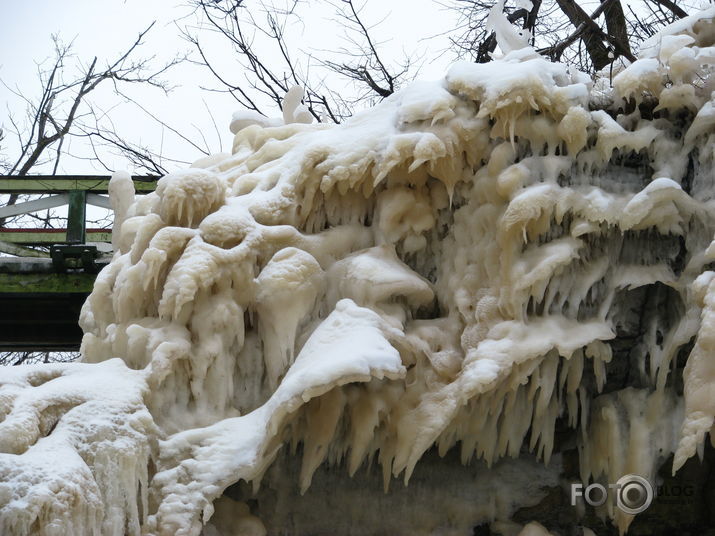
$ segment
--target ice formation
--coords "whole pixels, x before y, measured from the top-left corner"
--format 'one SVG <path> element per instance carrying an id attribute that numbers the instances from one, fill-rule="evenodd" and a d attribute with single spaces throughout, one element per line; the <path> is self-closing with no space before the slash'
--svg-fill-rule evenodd
<path id="1" fill-rule="evenodd" d="M 288 464 L 282 482 L 309 494 L 313 479 L 327 463 L 352 476 L 371 464 L 381 467 L 382 486 L 385 504 L 397 504 L 394 477 L 409 481 L 435 446 L 439 456 L 458 454 L 464 464 L 480 464 L 472 479 L 486 490 L 473 509 L 420 520 L 422 532 L 470 534 L 473 526 L 487 521 L 505 534 L 548 534 L 537 522 L 518 527 L 508 519 L 519 505 L 537 504 L 539 490 L 512 490 L 512 502 L 494 500 L 515 473 L 527 473 L 524 456 L 543 461 L 543 470 L 528 468 L 539 481 L 557 487 L 561 463 L 557 427 L 572 429 L 578 445 L 580 480 L 610 482 L 629 472 L 655 479 L 657 470 L 674 452 L 673 472 L 700 448 L 715 419 L 715 298 L 714 185 L 715 109 L 711 72 L 715 63 L 715 8 L 682 20 L 645 44 L 640 58 L 615 76 L 612 91 L 595 91 L 588 76 L 541 57 L 517 35 L 508 35 L 503 58 L 487 64 L 457 63 L 440 81 L 416 83 L 340 125 L 311 124 L 299 105 L 301 89 L 290 93 L 283 120 L 265 122 L 242 113 L 233 118 L 233 152 L 163 177 L 155 193 L 134 199 L 121 175 L 113 183 L 119 209 L 115 259 L 99 275 L 82 314 L 84 363 L 5 370 L 0 381 L 0 531 L 4 534 L 143 534 L 171 535 L 262 534 L 284 530 L 255 506 L 224 493 L 241 480 L 258 486 L 274 464 Z M 607 502 L 601 509 L 624 533 L 633 519 Z M 450 486 L 434 471 L 416 486 Z M 301 469 L 295 474 L 289 461 L 301 455 Z M 285 508 L 272 514 L 287 523 Z"/>

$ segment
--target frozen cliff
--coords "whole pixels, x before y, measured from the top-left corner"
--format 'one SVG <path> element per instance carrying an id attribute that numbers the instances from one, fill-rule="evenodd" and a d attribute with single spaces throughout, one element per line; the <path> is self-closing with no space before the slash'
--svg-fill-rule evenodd
<path id="1" fill-rule="evenodd" d="M 658 482 L 660 468 L 675 473 L 700 450 L 715 418 L 715 98 L 715 9 L 682 20 L 645 44 L 640 59 L 609 79 L 596 80 L 540 56 L 514 36 L 500 36 L 504 58 L 487 64 L 457 63 L 441 81 L 416 83 L 341 125 L 306 124 L 296 96 L 282 122 L 237 116 L 233 151 L 162 178 L 156 192 L 135 200 L 120 174 L 113 183 L 118 219 L 113 262 L 100 273 L 82 314 L 84 363 L 4 369 L 0 375 L 0 534 L 16 535 L 376 534 L 471 534 L 475 527 L 491 524 L 492 534 L 547 534 L 515 512 L 542 504 L 549 490 L 575 482 L 614 482 L 630 472 Z M 625 532 L 634 518 L 608 500 L 596 513 Z M 590 525 L 584 509 L 575 507 L 575 524 Z"/>

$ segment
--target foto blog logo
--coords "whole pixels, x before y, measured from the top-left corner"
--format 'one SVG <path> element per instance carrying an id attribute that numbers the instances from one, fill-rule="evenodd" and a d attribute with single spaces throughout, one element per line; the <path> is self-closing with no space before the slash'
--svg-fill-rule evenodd
<path id="1" fill-rule="evenodd" d="M 608 489 L 603 485 L 598 483 L 592 483 L 584 488 L 583 484 L 577 483 L 571 485 L 571 505 L 575 507 L 577 498 L 581 497 L 588 504 L 592 506 L 602 506 L 608 498 L 609 490 L 615 494 L 616 505 L 623 513 L 634 515 L 645 511 L 653 501 L 654 491 L 650 482 L 642 476 L 629 474 L 620 478 L 615 484 L 609 482 Z"/>

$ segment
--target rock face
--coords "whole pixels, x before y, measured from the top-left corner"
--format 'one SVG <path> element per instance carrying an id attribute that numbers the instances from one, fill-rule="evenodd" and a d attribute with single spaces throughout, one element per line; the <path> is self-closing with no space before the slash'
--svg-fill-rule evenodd
<path id="1" fill-rule="evenodd" d="M 583 534 L 625 532 L 634 520 L 612 497 L 596 509 L 568 503 L 571 482 L 609 484 L 633 472 L 670 491 L 685 484 L 673 476 L 701 447 L 715 415 L 715 245 L 714 107 L 711 73 L 715 64 L 715 9 L 684 19 L 644 46 L 640 59 L 613 77 L 613 87 L 545 59 L 512 35 L 504 58 L 487 64 L 456 63 L 443 80 L 415 84 L 340 125 L 235 121 L 233 153 L 162 178 L 156 193 L 134 200 L 122 215 L 114 260 L 99 276 L 82 314 L 84 364 L 24 367 L 2 373 L 0 393 L 0 533 L 5 534 L 377 534 Z M 661 492 L 646 517 L 669 511 Z M 690 497 L 704 505 L 703 474 Z M 695 523 L 708 524 L 700 509 Z"/>

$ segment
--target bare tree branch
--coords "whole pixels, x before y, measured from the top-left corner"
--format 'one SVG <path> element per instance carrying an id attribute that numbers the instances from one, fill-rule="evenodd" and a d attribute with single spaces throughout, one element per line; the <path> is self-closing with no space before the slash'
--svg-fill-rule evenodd
<path id="1" fill-rule="evenodd" d="M 651 0 L 651 1 L 668 9 L 678 18 L 684 18 L 688 16 L 687 12 L 681 8 L 674 2 L 670 0 Z"/>
<path id="2" fill-rule="evenodd" d="M 67 61 L 71 55 L 71 45 L 63 46 L 57 37 L 53 37 L 55 56 L 50 70 L 38 69 L 41 86 L 41 93 L 38 101 L 34 101 L 25 96 L 23 92 L 6 87 L 26 102 L 28 111 L 28 128 L 21 128 L 10 115 L 11 124 L 19 140 L 20 151 L 14 163 L 5 170 L 7 175 L 26 176 L 34 168 L 53 161 L 52 174 L 57 173 L 67 136 L 87 134 L 88 129 L 83 120 L 94 114 L 86 98 L 104 82 L 111 81 L 117 93 L 125 97 L 119 90 L 118 83 L 146 84 L 168 92 L 170 88 L 160 77 L 169 69 L 184 60 L 179 56 L 156 69 L 150 69 L 151 58 L 133 60 L 135 53 L 155 23 L 151 23 L 120 56 L 101 70 L 98 66 L 98 59 L 94 57 L 81 76 L 67 82 L 63 79 L 66 74 Z M 135 157 L 137 152 L 114 137 L 104 136 L 109 143 Z M 9 196 L 5 204 L 10 205 L 15 204 L 19 198 L 14 194 Z M 54 148 L 54 158 L 48 155 L 49 148 Z M 0 226 L 6 225 L 6 219 L 0 219 Z M 149 167 L 154 172 L 159 171 L 154 167 Z"/>

